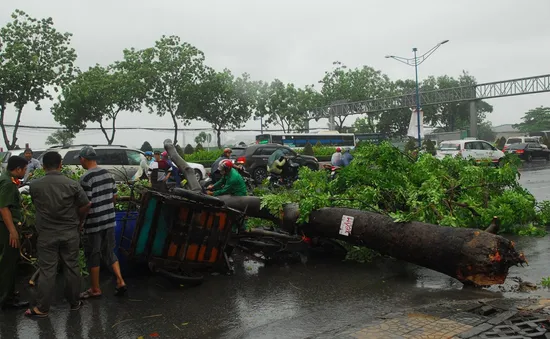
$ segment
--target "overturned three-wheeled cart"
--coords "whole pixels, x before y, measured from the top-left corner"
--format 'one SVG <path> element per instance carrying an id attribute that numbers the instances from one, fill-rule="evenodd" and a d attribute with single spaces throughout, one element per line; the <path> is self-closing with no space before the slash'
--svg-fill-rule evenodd
<path id="1" fill-rule="evenodd" d="M 135 202 L 138 213 L 132 213 L 130 203 L 125 217 L 122 221 L 117 242 L 118 252 L 122 260 L 130 264 L 143 263 L 148 265 L 151 271 L 182 284 L 200 284 L 204 278 L 204 273 L 209 271 L 228 272 L 232 269 L 228 260 L 227 245 L 231 235 L 232 228 L 239 228 L 244 223 L 244 215 L 239 211 L 226 207 L 225 203 L 216 198 L 182 189 L 175 189 L 166 194 L 154 191 L 146 191 L 139 201 Z M 135 219 L 132 223 L 132 214 Z"/>

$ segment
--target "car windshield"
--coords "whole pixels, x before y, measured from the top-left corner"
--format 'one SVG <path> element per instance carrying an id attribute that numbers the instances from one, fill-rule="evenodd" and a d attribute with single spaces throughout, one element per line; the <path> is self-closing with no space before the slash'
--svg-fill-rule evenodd
<path id="1" fill-rule="evenodd" d="M 508 144 L 517 144 L 522 143 L 522 142 L 521 138 L 512 138 L 508 139 L 507 145 Z"/>
<path id="2" fill-rule="evenodd" d="M 245 154 L 246 149 L 244 148 L 233 148 L 232 151 L 232 157 L 237 157 L 244 156 Z"/>
<path id="3" fill-rule="evenodd" d="M 524 149 L 526 145 L 525 143 L 516 143 L 512 145 L 511 144 L 509 148 L 510 150 L 519 149 Z"/>
<path id="4" fill-rule="evenodd" d="M 538 139 L 536 138 L 525 138 L 525 143 L 538 143 Z"/>
<path id="5" fill-rule="evenodd" d="M 443 142 L 440 145 L 440 149 L 443 151 L 451 151 L 460 150 L 460 145 L 459 143 Z"/>

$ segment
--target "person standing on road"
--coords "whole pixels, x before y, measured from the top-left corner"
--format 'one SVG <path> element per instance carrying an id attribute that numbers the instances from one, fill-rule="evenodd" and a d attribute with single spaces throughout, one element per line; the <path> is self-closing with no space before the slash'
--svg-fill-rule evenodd
<path id="1" fill-rule="evenodd" d="M 24 152 L 24 156 L 28 163 L 27 165 L 27 169 L 24 177 L 22 181 L 26 183 L 31 178 L 34 171 L 41 168 L 41 165 L 39 161 L 33 157 L 33 152 L 30 148 L 26 148 Z"/>
<path id="2" fill-rule="evenodd" d="M 63 265 L 65 281 L 65 295 L 72 311 L 78 310 L 82 305 L 80 294 L 81 277 L 79 263 L 80 234 L 79 225 L 90 209 L 91 204 L 85 192 L 79 183 L 61 174 L 62 158 L 58 152 L 46 152 L 43 157 L 43 166 L 47 175 L 30 183 L 30 193 L 36 212 L 36 228 L 38 236 L 37 244 L 39 272 L 40 276 L 37 287 L 38 293 L 35 306 L 27 310 L 25 315 L 31 317 L 46 317 L 49 311 L 57 274 L 59 258 Z"/>
<path id="3" fill-rule="evenodd" d="M 114 252 L 115 244 L 115 209 L 114 204 L 117 192 L 115 181 L 111 173 L 97 165 L 97 155 L 93 147 L 87 146 L 81 149 L 79 156 L 81 165 L 88 171 L 80 178 L 80 183 L 91 203 L 91 207 L 83 225 L 84 234 L 83 241 L 91 279 L 91 287 L 79 296 L 84 299 L 100 297 L 102 293 L 99 280 L 101 259 L 111 267 L 116 278 L 116 296 L 123 296 L 128 290 L 121 274 L 119 262 Z"/>
<path id="4" fill-rule="evenodd" d="M 18 230 L 16 226 L 21 224 L 22 216 L 20 196 L 18 189 L 18 183 L 25 175 L 28 162 L 26 159 L 18 156 L 13 156 L 8 159 L 7 167 L 7 171 L 0 175 L 0 279 L 0 305 L 2 309 L 27 307 L 29 302 L 18 302 L 18 294 L 15 290 L 15 282 L 17 270 L 17 263 L 20 256 L 19 245 L 20 247 L 20 238 Z"/>

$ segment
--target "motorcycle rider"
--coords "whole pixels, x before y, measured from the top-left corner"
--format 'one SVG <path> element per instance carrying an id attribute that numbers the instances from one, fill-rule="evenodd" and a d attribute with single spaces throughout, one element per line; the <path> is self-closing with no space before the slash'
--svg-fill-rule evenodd
<path id="1" fill-rule="evenodd" d="M 215 183 L 219 181 L 222 177 L 222 176 L 219 171 L 219 166 L 221 161 L 224 160 L 230 159 L 232 152 L 233 151 L 229 148 L 225 148 L 222 154 L 213 164 L 211 168 L 211 173 L 210 175 L 213 183 Z"/>
<path id="2" fill-rule="evenodd" d="M 353 156 L 351 155 L 350 150 L 349 148 L 346 148 L 342 156 L 342 161 L 343 167 L 347 167 L 351 162 L 353 160 Z"/>
<path id="3" fill-rule="evenodd" d="M 289 162 L 284 153 L 281 149 L 277 149 L 268 159 L 268 172 L 274 174 L 284 177 L 287 172 L 288 166 L 289 166 Z"/>
<path id="4" fill-rule="evenodd" d="M 342 149 L 339 147 L 337 147 L 336 150 L 335 154 L 334 152 L 331 158 L 331 165 L 334 166 L 341 167 L 343 166 L 342 155 Z"/>
<path id="5" fill-rule="evenodd" d="M 247 196 L 247 189 L 245 181 L 242 177 L 233 166 L 233 162 L 228 159 L 223 159 L 219 164 L 218 169 L 222 177 L 221 179 L 214 184 L 209 186 L 207 189 L 207 194 L 215 196 L 227 195 L 236 196 Z"/>

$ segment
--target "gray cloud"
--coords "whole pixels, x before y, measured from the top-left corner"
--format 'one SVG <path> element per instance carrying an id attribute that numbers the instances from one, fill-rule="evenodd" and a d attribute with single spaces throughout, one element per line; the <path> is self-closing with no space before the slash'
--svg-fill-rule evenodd
<path id="1" fill-rule="evenodd" d="M 237 73 L 249 72 L 254 79 L 269 81 L 276 78 L 301 85 L 315 84 L 332 65 L 332 61 L 339 60 L 351 67 L 367 65 L 380 69 L 392 78 L 414 78 L 414 69 L 383 57 L 387 54 L 410 56 L 412 46 L 424 52 L 443 39 L 452 40 L 420 67 L 420 77 L 446 74 L 457 77 L 464 68 L 482 82 L 486 82 L 548 73 L 550 25 L 546 23 L 550 10 L 550 0 L 515 1 L 511 0 L 444 1 L 426 0 L 408 1 L 400 0 L 372 1 L 345 0 L 335 1 L 246 0 L 178 1 L 111 0 L 83 1 L 55 0 L 20 0 L 10 2 L 0 14 L 0 25 L 4 25 L 15 8 L 20 8 L 37 17 L 53 16 L 57 29 L 74 33 L 73 44 L 78 54 L 78 67 L 86 68 L 96 63 L 108 64 L 122 57 L 122 49 L 130 47 L 142 48 L 150 46 L 163 34 L 177 35 L 205 52 L 208 64 L 219 69 L 226 67 Z M 495 125 L 518 122 L 526 110 L 541 105 L 550 105 L 550 93 L 536 95 L 490 100 L 496 111 L 488 117 Z M 172 126 L 169 120 L 143 114 L 137 122 L 131 114 L 123 114 L 118 121 L 118 126 Z M 44 112 L 34 112 L 32 106 L 27 107 L 23 116 L 23 124 L 56 125 L 49 113 L 50 103 L 44 103 Z M 20 143 L 28 142 L 41 146 L 49 132 L 21 130 Z M 141 144 L 143 134 L 127 132 L 118 134 L 116 142 L 132 145 Z M 102 136 L 89 131 L 79 136 L 79 141 L 103 142 Z M 159 133 L 149 134 L 160 141 L 173 133 Z M 8 122 L 16 119 L 11 109 L 7 118 Z M 247 128 L 257 127 L 259 122 L 249 122 Z M 205 123 L 197 122 L 193 126 L 208 127 Z"/>

